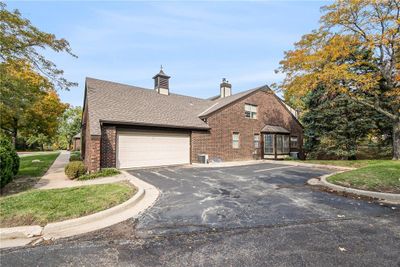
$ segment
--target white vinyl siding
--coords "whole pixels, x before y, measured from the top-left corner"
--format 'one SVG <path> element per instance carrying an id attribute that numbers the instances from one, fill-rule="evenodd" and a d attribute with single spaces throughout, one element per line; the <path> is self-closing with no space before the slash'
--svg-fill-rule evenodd
<path id="1" fill-rule="evenodd" d="M 246 104 L 245 105 L 245 117 L 253 119 L 257 119 L 257 107 L 256 105 Z"/>
<path id="2" fill-rule="evenodd" d="M 123 168 L 144 167 L 155 166 L 185 164 L 190 164 L 190 137 L 189 133 L 170 132 L 158 131 L 127 131 L 118 133 L 117 160 L 117 168 Z"/>

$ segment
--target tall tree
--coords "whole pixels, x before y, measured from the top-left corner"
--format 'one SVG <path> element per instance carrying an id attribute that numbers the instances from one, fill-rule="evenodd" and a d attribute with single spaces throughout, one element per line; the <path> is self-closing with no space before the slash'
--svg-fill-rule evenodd
<path id="1" fill-rule="evenodd" d="M 45 108 L 46 104 L 56 103 L 49 100 L 51 99 L 59 101 L 58 97 L 55 92 L 56 89 L 63 89 L 67 90 L 77 84 L 68 81 L 63 76 L 63 71 L 57 68 L 55 64 L 40 53 L 44 50 L 48 48 L 56 52 L 65 52 L 75 57 L 71 50 L 68 42 L 64 39 L 58 39 L 52 34 L 41 31 L 36 27 L 32 25 L 30 21 L 22 16 L 18 10 L 8 11 L 5 3 L 0 2 L 0 104 L 1 118 L 0 122 L 2 131 L 13 138 L 15 145 L 18 132 L 26 130 L 29 124 L 30 130 L 36 135 L 41 134 L 48 136 L 53 127 L 54 117 L 48 117 L 47 125 L 51 129 L 44 129 L 45 121 L 34 124 L 32 118 L 35 112 Z M 61 107 L 58 102 L 57 110 L 54 111 L 51 116 L 58 112 L 62 113 L 65 107 Z M 45 101 L 39 104 L 38 101 Z"/>
<path id="2" fill-rule="evenodd" d="M 56 35 L 40 31 L 37 27 L 33 26 L 29 20 L 22 17 L 18 10 L 8 11 L 5 3 L 0 2 L 0 62 L 19 61 L 23 61 L 30 65 L 34 71 L 48 79 L 52 83 L 54 88 L 64 89 L 68 89 L 77 83 L 70 82 L 63 77 L 63 71 L 57 68 L 55 64 L 39 52 L 45 48 L 49 48 L 56 52 L 65 52 L 76 57 L 72 52 L 68 41 L 62 38 L 57 40 Z"/>
<path id="3" fill-rule="evenodd" d="M 361 139 L 366 137 L 371 131 L 379 128 L 376 124 L 377 121 L 382 120 L 383 115 L 352 100 L 347 95 L 327 93 L 323 87 L 319 86 L 318 88 L 307 95 L 304 102 L 307 110 L 302 118 L 305 129 L 305 143 L 304 147 L 307 152 L 311 153 L 314 157 L 323 156 L 346 159 L 356 159 L 357 151 L 357 147 Z"/>
<path id="4" fill-rule="evenodd" d="M 27 122 L 26 126 L 21 133 L 22 136 L 30 140 L 30 143 L 36 143 L 41 146 L 43 151 L 43 145 L 48 143 L 56 137 L 60 122 L 60 119 L 65 111 L 69 105 L 61 102 L 60 98 L 54 90 L 51 90 L 34 104 L 28 111 L 26 115 Z"/>
<path id="5" fill-rule="evenodd" d="M 81 131 L 82 108 L 78 106 L 76 107 L 71 107 L 66 110 L 60 119 L 60 122 L 58 130 L 58 142 L 59 146 L 65 149 L 70 148 L 72 144 L 72 140 L 73 136 L 74 136 Z"/>
<path id="6" fill-rule="evenodd" d="M 322 8 L 324 14 L 321 19 L 321 27 L 317 30 L 303 36 L 301 40 L 295 44 L 295 50 L 285 52 L 285 58 L 280 63 L 279 70 L 287 75 L 280 86 L 285 92 L 285 99 L 299 108 L 304 108 L 300 99 L 309 92 L 322 86 L 329 91 L 344 94 L 354 101 L 375 110 L 385 116 L 392 123 L 393 159 L 400 160 L 400 56 L 400 2 L 396 0 L 379 1 L 375 0 L 339 0 L 332 4 Z"/>
<path id="7" fill-rule="evenodd" d="M 17 61 L 9 61 L 5 63 L 0 63 L 0 110 L 1 114 L 0 123 L 1 128 L 4 133 L 12 137 L 15 144 L 19 129 L 20 130 L 27 126 L 28 121 L 26 117 L 28 111 L 38 100 L 43 98 L 51 87 L 46 78 L 45 78 L 33 71 L 30 65 L 25 61 L 19 60 Z"/>

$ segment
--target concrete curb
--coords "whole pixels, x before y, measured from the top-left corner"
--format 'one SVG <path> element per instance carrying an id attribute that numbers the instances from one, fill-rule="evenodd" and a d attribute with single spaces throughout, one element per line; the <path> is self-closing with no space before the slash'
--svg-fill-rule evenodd
<path id="1" fill-rule="evenodd" d="M 367 197 L 376 198 L 388 203 L 393 204 L 400 204 L 400 194 L 388 193 L 377 192 L 357 189 L 353 188 L 346 187 L 334 184 L 327 181 L 327 178 L 333 175 L 338 173 L 342 173 L 344 171 L 340 171 L 330 174 L 324 175 L 320 177 L 320 185 L 327 187 L 335 191 L 340 192 L 349 193 L 361 196 Z M 312 184 L 312 182 L 310 183 L 311 178 L 307 183 Z"/>
<path id="2" fill-rule="evenodd" d="M 353 170 L 357 168 L 339 166 L 331 165 L 320 164 L 306 163 L 295 161 L 283 160 L 277 161 L 279 160 L 250 160 L 248 161 L 239 161 L 211 163 L 207 164 L 193 163 L 186 167 L 207 168 L 214 168 L 219 167 L 217 168 L 229 167 L 242 166 L 266 163 L 282 165 L 286 165 L 295 166 L 325 169 L 344 170 Z"/>
<path id="3" fill-rule="evenodd" d="M 122 171 L 128 178 L 128 181 L 137 187 L 138 191 L 132 198 L 121 204 L 100 212 L 82 217 L 48 224 L 44 227 L 38 226 L 25 226 L 0 229 L 0 248 L 23 246 L 29 244 L 37 244 L 44 240 L 52 240 L 65 237 L 68 237 L 93 231 L 104 228 L 131 218 L 136 218 L 143 212 L 154 204 L 160 194 L 158 189 L 152 185 L 137 178 L 126 172 Z"/>
<path id="4" fill-rule="evenodd" d="M 33 225 L 35 226 L 23 226 L 8 228 L 1 228 L 0 235 L 0 240 L 7 239 L 25 238 L 29 238 L 37 236 L 40 236 L 42 233 L 42 227 L 38 225 Z"/>
<path id="5" fill-rule="evenodd" d="M 306 163 L 295 161 L 279 161 L 267 160 L 263 160 L 263 162 L 268 163 L 272 163 L 285 165 L 300 166 L 308 167 L 313 168 L 327 169 L 342 170 L 340 171 L 349 170 L 355 170 L 356 168 L 340 166 L 332 165 L 318 164 L 310 163 Z"/>

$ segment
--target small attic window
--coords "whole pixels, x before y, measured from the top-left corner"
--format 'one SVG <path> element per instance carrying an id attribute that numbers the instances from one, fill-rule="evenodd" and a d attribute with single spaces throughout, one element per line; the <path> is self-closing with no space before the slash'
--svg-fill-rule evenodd
<path id="1" fill-rule="evenodd" d="M 246 118 L 257 119 L 257 107 L 256 105 L 246 104 L 245 105 L 245 116 Z"/>

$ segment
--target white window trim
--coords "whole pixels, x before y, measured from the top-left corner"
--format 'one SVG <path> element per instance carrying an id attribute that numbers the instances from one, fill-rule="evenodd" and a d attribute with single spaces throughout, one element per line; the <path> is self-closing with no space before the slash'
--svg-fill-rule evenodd
<path id="1" fill-rule="evenodd" d="M 245 117 L 251 119 L 257 119 L 257 111 L 258 107 L 257 105 L 249 104 L 245 104 Z M 247 116 L 248 112 L 250 115 L 251 116 Z"/>
<path id="2" fill-rule="evenodd" d="M 240 147 L 240 133 L 238 132 L 233 132 L 232 135 L 232 148 L 235 149 L 239 149 Z M 237 143 L 237 147 L 236 148 L 235 143 Z M 235 136 L 237 136 L 237 139 L 235 139 Z"/>

